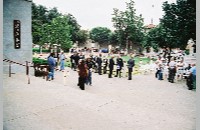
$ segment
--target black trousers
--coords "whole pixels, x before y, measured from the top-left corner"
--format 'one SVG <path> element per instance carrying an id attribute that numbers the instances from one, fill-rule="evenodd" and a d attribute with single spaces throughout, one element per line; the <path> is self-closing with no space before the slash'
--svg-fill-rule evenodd
<path id="1" fill-rule="evenodd" d="M 86 78 L 84 77 L 79 77 L 79 83 L 78 84 L 81 90 L 85 90 L 85 84 Z"/>
<path id="2" fill-rule="evenodd" d="M 116 72 L 116 77 L 118 77 L 118 74 L 120 78 L 121 76 L 121 69 L 117 69 Z"/>
<path id="3" fill-rule="evenodd" d="M 169 74 L 168 81 L 173 83 L 174 82 L 174 78 L 176 73 L 176 69 L 174 68 L 169 68 Z"/>
<path id="4" fill-rule="evenodd" d="M 98 68 L 98 74 L 101 75 L 102 74 L 101 65 L 99 65 Z"/>
<path id="5" fill-rule="evenodd" d="M 109 78 L 111 78 L 112 77 L 113 69 L 109 69 Z"/>
<path id="6" fill-rule="evenodd" d="M 192 75 L 191 75 L 187 77 L 186 80 L 186 84 L 189 90 L 192 90 L 193 88 L 193 80 Z"/>
<path id="7" fill-rule="evenodd" d="M 103 69 L 103 73 L 106 74 L 107 72 L 107 66 L 104 66 Z"/>
<path id="8" fill-rule="evenodd" d="M 128 80 L 131 80 L 132 78 L 132 70 L 133 72 L 132 68 L 128 68 Z"/>

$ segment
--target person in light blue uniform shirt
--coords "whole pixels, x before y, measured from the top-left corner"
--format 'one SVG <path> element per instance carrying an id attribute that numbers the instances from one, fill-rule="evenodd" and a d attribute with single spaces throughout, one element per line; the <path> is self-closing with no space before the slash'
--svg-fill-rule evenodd
<path id="1" fill-rule="evenodd" d="M 193 66 L 189 69 L 191 70 L 189 70 L 192 76 L 192 80 L 193 88 L 189 88 L 192 89 L 196 89 L 196 64 L 194 63 L 190 65 Z"/>
<path id="2" fill-rule="evenodd" d="M 48 61 L 49 69 L 48 79 L 50 82 L 51 78 L 53 81 L 54 77 L 54 69 L 56 66 L 56 60 L 54 58 L 54 53 L 50 53 L 50 54 L 47 61 Z"/>
<path id="3" fill-rule="evenodd" d="M 65 68 L 65 57 L 66 59 L 64 52 L 61 52 L 60 57 L 59 55 L 60 63 L 60 71 L 63 71 Z"/>

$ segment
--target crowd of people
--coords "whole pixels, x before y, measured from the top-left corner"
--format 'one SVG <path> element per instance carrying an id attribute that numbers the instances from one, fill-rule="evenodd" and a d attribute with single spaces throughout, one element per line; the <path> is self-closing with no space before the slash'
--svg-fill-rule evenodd
<path id="1" fill-rule="evenodd" d="M 89 56 L 85 57 L 85 55 L 80 52 L 81 53 L 76 52 L 71 54 L 70 59 L 71 65 L 71 69 L 78 72 L 78 76 L 79 76 L 77 85 L 83 90 L 85 89 L 85 84 L 88 85 L 92 85 L 92 75 L 93 71 L 99 74 L 100 75 L 109 73 L 108 74 L 108 78 L 113 78 L 113 71 L 116 71 L 115 77 L 117 77 L 121 78 L 122 76 L 122 71 L 123 67 L 127 67 L 128 73 L 128 80 L 132 80 L 132 75 L 133 69 L 135 65 L 134 55 L 132 54 L 128 55 L 130 56 L 128 60 L 125 65 L 121 55 L 116 56 L 116 60 L 114 60 L 115 56 L 111 54 L 110 58 L 103 56 L 102 56 L 101 52 L 99 55 L 95 56 L 91 54 Z M 187 85 L 189 90 L 195 89 L 196 87 L 196 64 L 194 63 L 188 64 L 184 63 L 184 58 L 182 57 L 173 57 L 167 58 L 167 59 L 160 56 L 159 55 L 157 59 L 155 62 L 156 66 L 156 70 L 155 77 L 159 80 L 163 80 L 163 76 L 167 76 L 167 80 L 172 83 L 174 83 L 175 77 L 176 76 L 179 78 L 186 78 L 187 80 Z M 64 53 L 65 52 L 61 52 L 58 57 L 58 61 L 56 62 L 54 58 L 54 53 L 51 53 L 48 58 L 49 70 L 48 80 L 53 80 L 54 78 L 54 70 L 58 62 L 60 67 L 59 70 L 62 71 L 65 69 L 65 61 L 66 57 Z"/>
<path id="2" fill-rule="evenodd" d="M 92 74 L 93 70 L 100 75 L 105 74 L 107 74 L 107 71 L 109 71 L 108 74 L 108 78 L 112 78 L 115 64 L 116 66 L 116 73 L 115 77 L 120 77 L 121 79 L 121 71 L 124 66 L 124 62 L 120 55 L 117 56 L 116 63 L 114 59 L 115 57 L 116 56 L 112 56 L 108 59 L 107 57 L 102 57 L 102 54 L 97 55 L 99 56 L 94 56 L 91 54 L 90 53 L 89 57 L 85 57 L 82 53 L 75 53 L 70 56 L 71 65 L 71 69 L 78 72 L 79 76 L 78 85 L 83 91 L 85 86 L 85 84 L 90 85 L 92 85 Z M 127 61 L 129 70 L 128 80 L 129 80 L 133 79 L 131 78 L 134 65 L 134 62 L 133 55 L 131 55 L 129 60 L 128 63 Z M 106 69 L 109 68 L 109 70 Z"/>
<path id="3" fill-rule="evenodd" d="M 110 58 L 104 57 L 106 56 L 103 57 L 101 53 L 97 56 L 95 56 L 91 54 L 87 57 L 80 52 L 80 53 L 75 52 L 68 58 L 70 58 L 71 66 L 70 66 L 72 70 L 77 71 L 79 76 L 78 81 L 78 85 L 83 91 L 85 88 L 85 84 L 88 85 L 92 85 L 92 76 L 93 70 L 96 74 L 97 73 L 100 75 L 109 73 L 108 74 L 108 78 L 113 78 L 113 70 L 114 71 L 116 71 L 116 74 L 114 76 L 117 77 L 121 78 L 121 71 L 124 66 L 124 62 L 121 56 L 119 54 L 116 58 L 116 61 L 114 60 L 115 56 L 111 56 Z M 65 61 L 66 57 L 64 53 L 62 52 L 61 52 L 58 57 L 58 58 L 57 62 L 54 57 L 54 53 L 51 53 L 48 58 L 49 70 L 48 79 L 49 81 L 54 79 L 54 70 L 59 62 L 60 68 L 59 70 L 62 71 L 64 70 Z M 132 76 L 133 68 L 135 64 L 135 62 L 133 54 L 130 54 L 130 58 L 127 63 L 128 73 L 128 80 L 132 80 Z M 116 70 L 113 69 L 117 68 L 116 69 Z"/>
<path id="4" fill-rule="evenodd" d="M 181 79 L 185 78 L 187 82 L 186 83 L 188 87 L 189 90 L 196 89 L 196 66 L 195 62 L 191 63 L 185 63 L 184 61 L 184 57 L 180 56 L 182 57 L 177 56 L 175 57 L 170 57 L 170 59 L 166 59 L 160 56 L 158 56 L 158 58 L 156 62 L 155 63 L 157 67 L 156 66 L 156 70 L 155 77 L 159 79 L 157 80 L 163 80 L 163 76 L 165 75 L 166 76 L 168 81 L 172 83 L 174 83 L 175 77 Z"/>

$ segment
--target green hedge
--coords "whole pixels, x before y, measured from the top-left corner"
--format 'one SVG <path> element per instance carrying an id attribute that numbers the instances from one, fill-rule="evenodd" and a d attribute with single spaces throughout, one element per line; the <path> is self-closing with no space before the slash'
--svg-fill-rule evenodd
<path id="1" fill-rule="evenodd" d="M 32 52 L 38 52 L 39 54 L 40 50 L 39 48 L 34 48 L 33 47 Z M 49 54 L 50 50 L 48 49 L 42 49 L 42 52 L 48 52 Z"/>
<path id="2" fill-rule="evenodd" d="M 33 63 L 36 64 L 47 64 L 47 60 L 33 57 Z"/>

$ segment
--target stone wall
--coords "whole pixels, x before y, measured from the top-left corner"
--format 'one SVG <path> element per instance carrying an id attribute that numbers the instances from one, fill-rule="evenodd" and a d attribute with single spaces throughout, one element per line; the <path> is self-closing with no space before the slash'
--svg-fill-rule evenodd
<path id="1" fill-rule="evenodd" d="M 3 57 L 4 59 L 8 59 L 13 61 L 25 64 L 25 60 L 26 61 L 32 62 L 32 44 L 31 25 L 31 4 L 32 4 L 31 0 L 4 0 L 3 3 Z M 20 20 L 21 26 L 21 48 L 17 49 L 14 48 L 14 37 L 13 30 L 14 32 L 13 25 L 14 27 L 13 22 L 14 20 Z M 25 67 L 13 64 L 12 65 L 12 71 L 13 73 L 20 72 L 25 72 Z M 5 62 L 3 63 L 4 67 L 4 73 L 7 73 L 8 71 L 8 63 Z"/>

